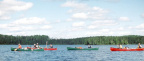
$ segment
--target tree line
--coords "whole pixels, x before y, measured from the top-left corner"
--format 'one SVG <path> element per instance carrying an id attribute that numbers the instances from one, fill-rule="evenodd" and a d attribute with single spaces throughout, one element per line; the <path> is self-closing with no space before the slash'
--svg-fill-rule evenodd
<path id="1" fill-rule="evenodd" d="M 139 43 L 144 44 L 144 36 L 137 35 L 133 35 L 119 36 L 100 36 L 84 37 L 77 38 L 65 39 L 59 39 L 49 38 L 49 36 L 45 35 L 40 35 L 24 36 L 20 36 L 4 35 L 0 34 L 0 44 L 18 44 L 18 43 L 27 45 L 28 43 L 29 45 L 32 44 L 37 43 L 42 44 L 46 44 L 46 41 L 48 41 L 48 44 L 67 44 L 71 45 L 76 44 L 83 44 L 88 45 L 86 44 L 97 45 L 109 45 L 124 44 L 137 44 Z"/>
<path id="2" fill-rule="evenodd" d="M 47 40 L 48 42 L 49 38 L 49 37 L 45 35 L 39 35 L 25 36 L 16 36 L 8 35 L 4 35 L 0 34 L 0 44 L 20 44 L 18 43 L 22 44 L 26 44 L 24 45 L 30 44 L 34 44 L 38 43 L 41 44 L 45 44 Z"/>

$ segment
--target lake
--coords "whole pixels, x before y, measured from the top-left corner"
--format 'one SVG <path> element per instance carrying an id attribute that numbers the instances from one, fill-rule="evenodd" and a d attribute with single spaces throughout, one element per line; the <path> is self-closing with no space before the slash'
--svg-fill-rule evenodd
<path id="1" fill-rule="evenodd" d="M 10 48 L 13 47 L 18 47 L 18 45 L 0 45 L 0 61 L 144 61 L 144 51 L 113 51 L 115 52 L 111 51 L 110 52 L 110 47 L 118 47 L 115 45 L 92 45 L 92 47 L 99 47 L 99 50 L 67 50 L 66 47 L 81 47 L 85 48 L 88 46 L 86 45 L 52 45 L 55 47 L 59 49 L 55 51 L 11 51 Z M 124 46 L 122 47 L 127 46 L 130 48 L 135 48 L 138 46 L 136 45 L 122 45 Z M 34 45 L 32 45 L 22 45 L 22 47 L 30 47 Z M 40 45 L 41 47 L 45 47 L 45 45 Z M 142 45 L 143 46 L 144 48 L 144 45 Z"/>

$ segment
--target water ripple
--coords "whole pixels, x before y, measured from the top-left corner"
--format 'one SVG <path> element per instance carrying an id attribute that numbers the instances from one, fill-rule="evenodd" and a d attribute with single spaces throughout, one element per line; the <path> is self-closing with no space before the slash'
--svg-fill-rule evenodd
<path id="1" fill-rule="evenodd" d="M 93 50 L 89 51 L 85 50 L 67 50 L 66 48 L 67 46 L 72 47 L 78 46 L 85 47 L 85 45 L 56 45 L 54 46 L 58 48 L 58 50 L 54 51 L 10 51 L 10 47 L 15 47 L 18 45 L 0 45 L 1 48 L 0 53 L 0 61 L 144 61 L 144 51 L 136 51 L 122 52 L 118 51 L 114 52 L 110 51 L 110 49 L 108 49 L 114 45 L 93 45 L 93 47 L 99 47 L 99 50 Z M 131 45 L 128 47 L 134 47 L 137 45 Z M 46 45 L 40 45 L 43 47 Z M 25 44 L 24 46 L 26 46 Z"/>

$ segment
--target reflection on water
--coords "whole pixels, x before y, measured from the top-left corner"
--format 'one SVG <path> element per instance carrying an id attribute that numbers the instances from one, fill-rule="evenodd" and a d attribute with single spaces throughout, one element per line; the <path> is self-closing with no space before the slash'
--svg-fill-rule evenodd
<path id="1" fill-rule="evenodd" d="M 66 47 L 77 47 L 81 46 L 81 47 L 85 48 L 88 46 L 86 45 L 55 45 L 53 46 L 59 49 L 55 51 L 11 51 L 10 48 L 13 47 L 17 47 L 17 45 L 0 45 L 0 61 L 144 61 L 144 51 L 124 51 L 126 52 L 114 51 L 115 52 L 110 51 L 110 47 L 117 47 L 114 45 L 93 45 L 93 47 L 99 47 L 99 50 L 89 50 L 91 51 L 87 50 L 67 50 Z M 138 46 L 136 45 L 128 45 L 130 48 L 135 48 Z M 31 45 L 22 45 L 22 47 L 26 47 Z M 40 45 L 43 47 L 45 47 L 45 45 Z M 127 45 L 123 45 L 123 46 L 127 46 Z"/>

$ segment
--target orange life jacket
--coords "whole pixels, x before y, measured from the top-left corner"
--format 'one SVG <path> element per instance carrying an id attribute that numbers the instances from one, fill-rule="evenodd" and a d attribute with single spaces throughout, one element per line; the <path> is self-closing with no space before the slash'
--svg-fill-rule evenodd
<path id="1" fill-rule="evenodd" d="M 21 49 L 22 48 L 20 44 L 18 48 Z"/>
<path id="2" fill-rule="evenodd" d="M 82 49 L 82 47 L 77 47 L 80 49 Z"/>

